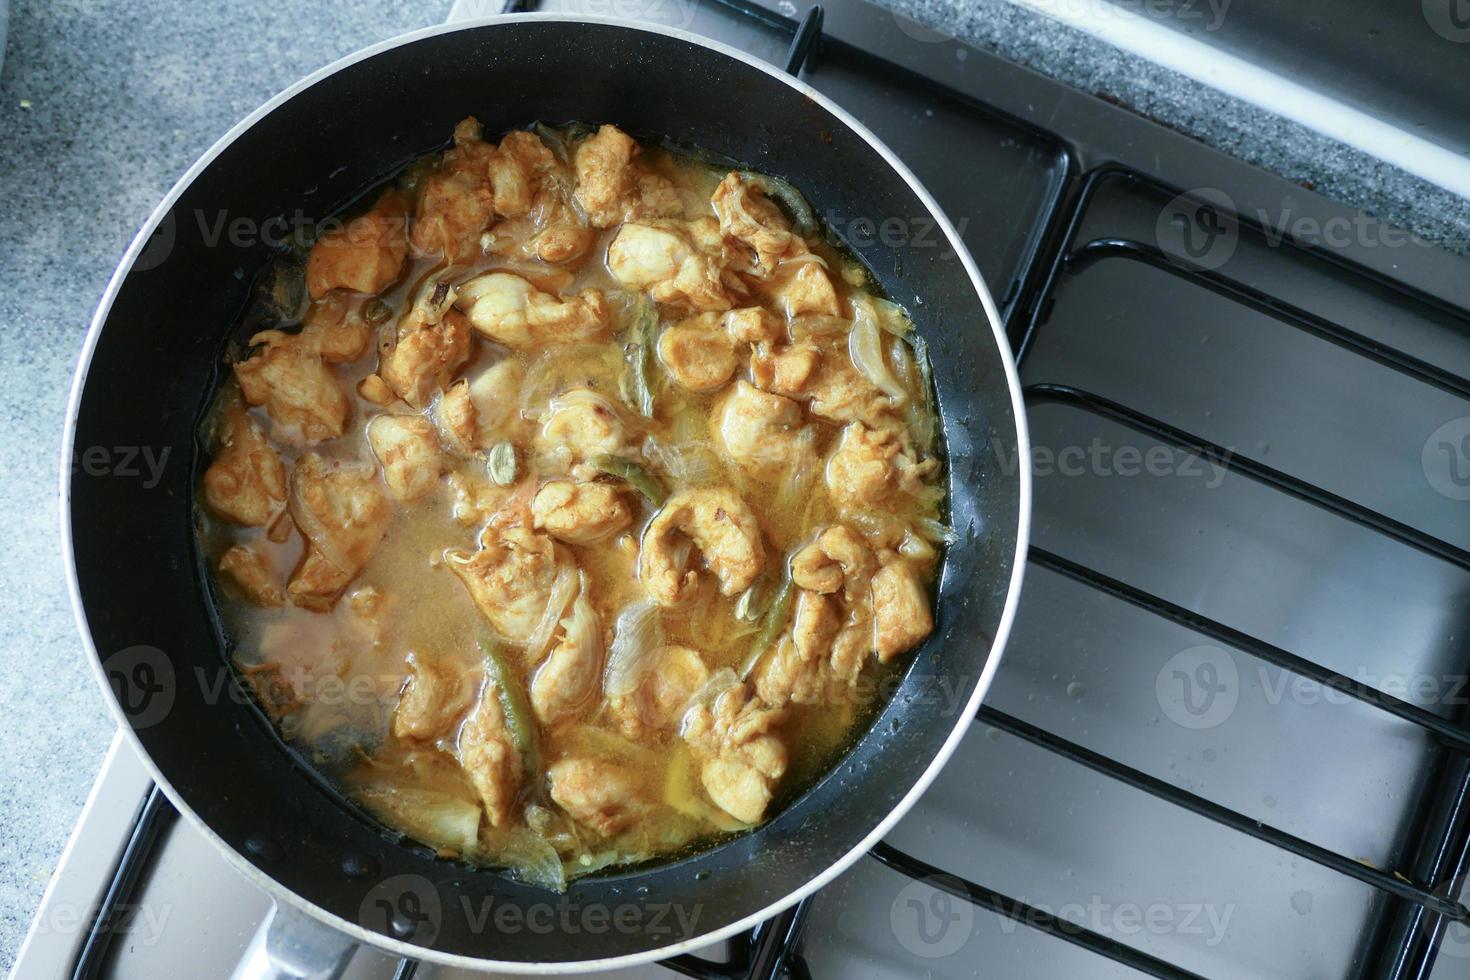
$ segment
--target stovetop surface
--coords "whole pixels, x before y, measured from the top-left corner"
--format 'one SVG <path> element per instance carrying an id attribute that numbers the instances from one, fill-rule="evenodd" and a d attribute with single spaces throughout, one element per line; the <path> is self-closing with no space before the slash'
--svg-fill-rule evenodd
<path id="1" fill-rule="evenodd" d="M 1470 278 L 1467 263 L 1106 104 L 855 2 L 828 11 L 825 40 L 802 76 L 860 117 L 913 168 L 957 225 L 1003 309 L 1020 358 L 1036 452 L 1035 547 L 1015 630 L 982 718 L 933 787 L 885 843 L 944 875 L 920 880 L 868 857 L 804 906 L 799 937 L 777 966 L 815 977 L 1124 977 L 1138 972 L 1088 947 L 1097 936 L 1148 956 L 1133 965 L 1162 976 L 1326 978 L 1424 975 L 1423 940 L 1443 938 L 1415 902 L 1320 862 L 1370 867 L 1455 898 L 1466 828 L 1445 816 L 1466 785 L 1464 759 L 1424 730 L 1429 718 L 1462 719 L 1470 546 Z M 232 962 L 267 905 L 182 822 L 167 830 L 134 901 L 158 926 L 115 943 L 102 976 L 216 975 L 196 964 Z M 641 13 L 781 61 L 797 8 L 669 3 L 640 6 Z M 1344 677 L 1408 701 L 1396 714 L 1300 676 Z M 1470 934 L 1451 928 L 1433 976 L 1465 976 Z M 399 961 L 363 950 L 352 976 L 393 977 Z M 1275 843 L 1221 824 L 1222 808 L 1271 830 Z M 538 9 L 607 12 L 596 0 L 553 0 Z M 875 233 L 854 216 L 829 216 L 842 234 Z M 974 883 L 1001 893 L 975 905 L 960 898 Z M 1201 813 L 1158 796 L 1171 790 L 1205 802 Z M 1062 752 L 1026 735 L 1028 725 L 1066 741 Z M 1047 913 L 1084 928 L 1045 928 Z"/>

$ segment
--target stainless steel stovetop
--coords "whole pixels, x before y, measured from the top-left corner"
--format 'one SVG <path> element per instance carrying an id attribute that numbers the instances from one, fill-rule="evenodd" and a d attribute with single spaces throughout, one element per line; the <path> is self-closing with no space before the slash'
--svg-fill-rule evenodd
<path id="1" fill-rule="evenodd" d="M 938 782 L 882 846 L 814 898 L 751 937 L 676 966 L 703 977 L 1450 977 L 1470 976 L 1470 930 L 1459 924 L 1470 825 L 1466 671 L 1470 653 L 1470 263 L 1107 104 L 859 2 L 831 8 L 802 75 L 858 115 L 910 163 L 958 225 L 1003 308 L 1027 388 L 1037 481 L 1033 553 L 1017 625 L 987 708 Z M 268 904 L 166 807 L 128 745 L 116 744 L 15 968 L 17 977 L 227 977 Z M 804 7 L 739 0 L 552 0 L 540 8 L 618 14 L 672 23 L 782 62 Z M 363 949 L 352 962 L 352 977 L 410 977 L 416 967 Z M 887 231 L 835 214 L 842 234 L 899 234 L 905 247 L 924 247 L 914 223 Z M 422 965 L 418 978 L 454 975 Z M 672 975 L 656 966 L 626 976 Z"/>

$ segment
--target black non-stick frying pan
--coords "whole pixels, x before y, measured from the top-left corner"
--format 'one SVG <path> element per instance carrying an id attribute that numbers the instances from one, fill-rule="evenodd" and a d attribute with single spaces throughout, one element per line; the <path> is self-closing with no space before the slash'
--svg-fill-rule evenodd
<path id="1" fill-rule="evenodd" d="M 683 33 L 624 23 L 521 14 L 480 24 L 429 29 L 369 49 L 316 73 L 241 122 L 184 176 L 133 243 L 101 302 L 82 354 L 69 410 L 62 488 L 63 523 L 79 624 L 115 707 L 170 799 L 278 906 L 270 936 L 254 952 L 254 976 L 318 975 L 349 942 L 364 941 L 406 955 L 474 968 L 542 973 L 623 966 L 688 950 L 767 918 L 834 877 L 899 820 L 954 749 L 992 678 L 1016 606 L 1029 513 L 1028 451 L 1015 372 L 993 302 L 956 232 L 912 174 L 862 125 L 813 89 L 742 53 Z M 898 689 L 866 735 L 804 795 L 758 830 L 676 862 L 577 881 L 560 897 L 502 875 L 435 858 L 429 849 L 398 839 L 348 803 L 285 745 L 230 673 L 195 537 L 194 496 L 203 454 L 195 434 L 253 284 L 295 223 L 326 217 L 413 158 L 441 148 L 457 120 L 476 115 L 490 134 L 538 120 L 613 121 L 639 136 L 703 149 L 792 180 L 819 213 L 903 233 L 864 237 L 849 243 L 891 296 L 906 305 L 930 347 L 948 454 L 953 523 L 961 535 L 944 556 L 935 634 L 914 654 Z M 161 472 L 110 465 L 127 456 L 164 461 Z"/>

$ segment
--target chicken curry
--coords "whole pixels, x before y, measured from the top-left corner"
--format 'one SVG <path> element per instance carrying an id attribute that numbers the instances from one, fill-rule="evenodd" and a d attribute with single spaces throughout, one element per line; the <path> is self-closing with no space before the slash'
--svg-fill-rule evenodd
<path id="1" fill-rule="evenodd" d="M 829 768 L 865 727 L 897 662 L 933 630 L 931 586 L 946 538 L 938 426 L 924 347 L 903 310 L 878 296 L 864 268 L 826 239 L 806 200 L 779 177 L 722 169 L 664 149 L 644 148 L 615 126 L 530 127 L 488 141 L 472 117 L 457 125 L 450 149 L 407 168 L 356 217 L 326 225 L 304 256 L 302 296 L 235 356 L 205 426 L 213 455 L 200 484 L 200 532 L 235 664 L 286 738 L 383 824 L 452 858 L 511 869 L 524 880 L 559 889 L 575 874 L 681 853 L 760 823 Z"/>

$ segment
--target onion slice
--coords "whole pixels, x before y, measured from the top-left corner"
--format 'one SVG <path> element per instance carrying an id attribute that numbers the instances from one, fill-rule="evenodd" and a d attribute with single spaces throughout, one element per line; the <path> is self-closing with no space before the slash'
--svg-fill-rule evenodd
<path id="1" fill-rule="evenodd" d="M 901 404 L 907 400 L 908 394 L 892 373 L 884 359 L 877 314 L 871 304 L 864 300 L 854 302 L 854 325 L 849 337 L 849 354 L 854 365 L 863 376 L 896 403 Z"/>
<path id="2" fill-rule="evenodd" d="M 615 633 L 606 668 L 604 685 L 608 697 L 621 697 L 632 693 L 653 664 L 653 658 L 662 646 L 663 638 L 658 604 L 648 599 L 640 599 L 626 606 L 615 621 Z"/>
<path id="3" fill-rule="evenodd" d="M 577 590 L 579 576 L 573 562 L 562 562 L 553 581 L 546 606 L 540 620 L 525 644 L 524 654 L 526 663 L 538 663 L 549 645 L 555 630 Z"/>

